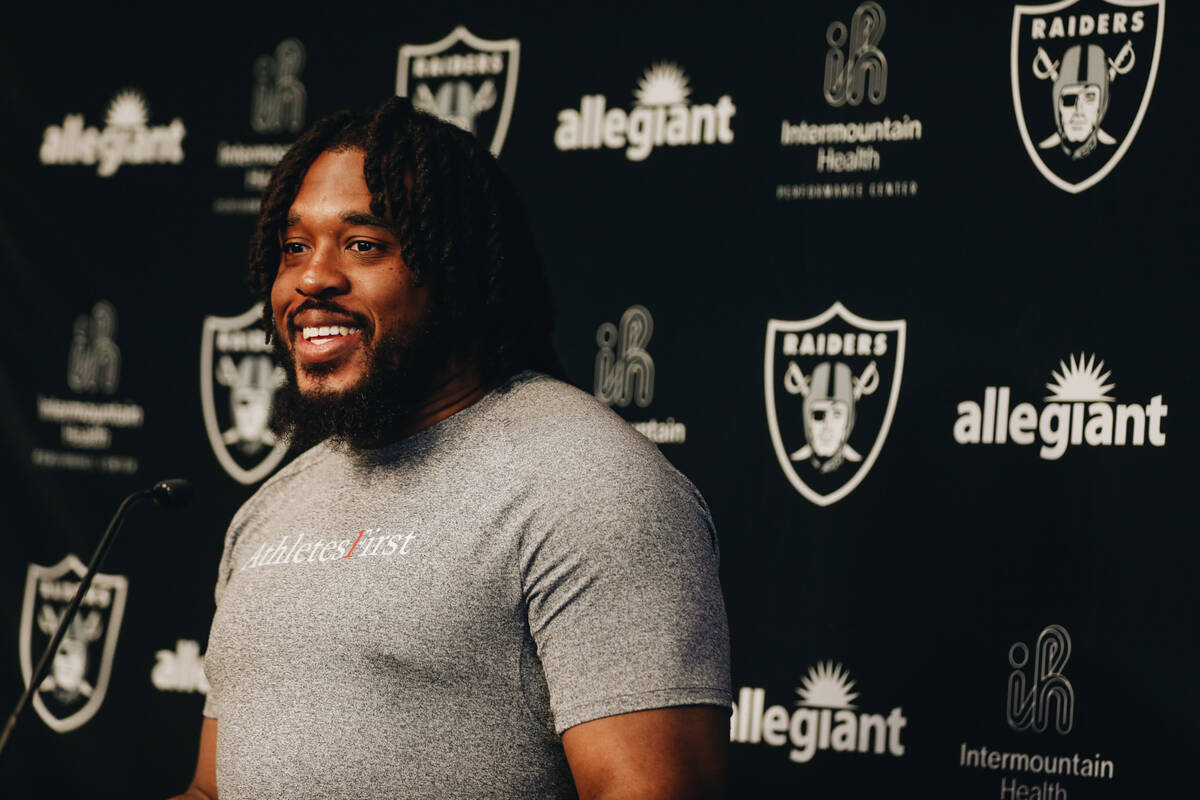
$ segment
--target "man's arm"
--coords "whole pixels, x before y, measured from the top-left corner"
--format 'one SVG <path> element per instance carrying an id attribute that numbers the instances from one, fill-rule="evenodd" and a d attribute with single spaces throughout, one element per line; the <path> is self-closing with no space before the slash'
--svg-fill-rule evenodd
<path id="1" fill-rule="evenodd" d="M 726 752 L 729 735 L 729 709 L 711 706 L 682 706 L 609 716 L 574 726 L 562 733 L 562 742 L 581 800 L 623 800 L 630 797 L 648 800 L 695 798 L 719 798 L 723 796 Z"/>
<path id="2" fill-rule="evenodd" d="M 204 716 L 201 731 L 199 751 L 196 770 L 190 785 L 185 793 L 171 800 L 215 800 L 218 796 L 216 778 L 216 748 L 218 719 Z"/>

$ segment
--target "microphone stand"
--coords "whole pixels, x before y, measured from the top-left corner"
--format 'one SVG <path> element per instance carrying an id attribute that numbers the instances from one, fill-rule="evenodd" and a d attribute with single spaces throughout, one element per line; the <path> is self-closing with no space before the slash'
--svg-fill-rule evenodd
<path id="1" fill-rule="evenodd" d="M 24 691 L 6 722 L 0 737 L 0 754 L 1 756 L 19 717 L 39 687 L 50 667 L 52 656 L 57 650 L 91 585 L 95 575 L 108 552 L 130 508 L 142 500 L 153 498 L 163 505 L 178 505 L 190 498 L 191 485 L 176 478 L 171 481 L 161 481 L 151 489 L 138 490 L 124 498 L 109 524 L 96 549 L 74 596 L 64 612 L 53 636 L 42 654 Z"/>

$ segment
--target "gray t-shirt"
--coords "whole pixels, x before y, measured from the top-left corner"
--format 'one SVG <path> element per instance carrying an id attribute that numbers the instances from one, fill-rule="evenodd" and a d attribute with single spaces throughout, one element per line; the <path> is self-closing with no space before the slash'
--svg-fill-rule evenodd
<path id="1" fill-rule="evenodd" d="M 559 735 L 573 725 L 618 713 L 688 704 L 730 705 L 728 635 L 718 579 L 716 540 L 709 513 L 697 490 L 643 437 L 590 396 L 546 376 L 525 372 L 467 409 L 392 446 L 363 453 L 318 444 L 264 484 L 233 518 L 220 567 L 205 671 L 212 688 L 203 713 L 218 719 L 217 778 L 221 798 L 571 797 L 575 791 Z"/>

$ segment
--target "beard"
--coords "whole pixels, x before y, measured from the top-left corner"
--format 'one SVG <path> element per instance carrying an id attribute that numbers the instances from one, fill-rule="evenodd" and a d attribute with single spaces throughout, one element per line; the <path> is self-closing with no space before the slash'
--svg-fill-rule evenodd
<path id="1" fill-rule="evenodd" d="M 431 305 L 420 323 L 407 323 L 380 336 L 377 342 L 373 341 L 373 326 L 362 320 L 366 365 L 363 376 L 350 388 L 339 391 L 320 389 L 302 392 L 297 383 L 297 368 L 314 377 L 333 369 L 323 364 L 297 366 L 287 341 L 278 335 L 274 337 L 275 356 L 285 368 L 286 382 L 275 394 L 270 425 L 273 432 L 290 440 L 291 446 L 300 453 L 325 439 L 336 447 L 348 447 L 355 450 L 369 449 L 387 444 L 431 392 L 439 375 L 448 363 L 451 349 L 444 316 Z M 345 311 L 327 302 L 310 301 L 301 307 Z"/>

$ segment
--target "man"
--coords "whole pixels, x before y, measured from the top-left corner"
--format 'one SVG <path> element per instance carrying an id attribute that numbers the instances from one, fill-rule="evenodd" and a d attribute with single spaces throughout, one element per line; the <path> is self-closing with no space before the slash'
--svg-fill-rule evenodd
<path id="1" fill-rule="evenodd" d="M 205 708 L 198 767 L 187 796 L 232 798 L 313 797 L 700 797 L 720 794 L 729 716 L 728 637 L 718 582 L 715 534 L 702 498 L 650 443 L 591 397 L 530 368 L 554 370 L 547 288 L 518 204 L 489 154 L 473 137 L 394 98 L 372 114 L 341 112 L 316 123 L 285 155 L 267 188 L 251 255 L 251 281 L 268 300 L 267 321 L 289 379 L 276 398 L 276 427 L 295 442 L 319 442 L 261 487 L 230 524 L 220 568 L 205 671 L 212 686 Z"/>

